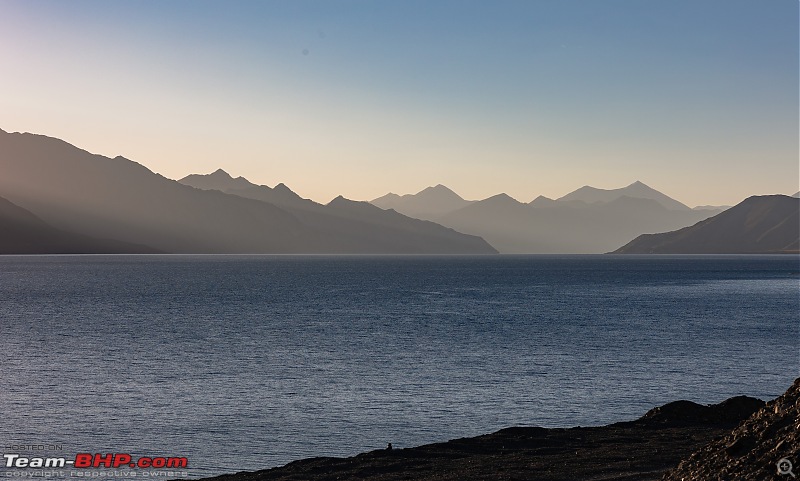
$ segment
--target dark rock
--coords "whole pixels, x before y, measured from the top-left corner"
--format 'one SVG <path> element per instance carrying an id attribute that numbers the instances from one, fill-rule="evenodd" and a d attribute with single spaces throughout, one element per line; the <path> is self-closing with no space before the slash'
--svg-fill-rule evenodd
<path id="1" fill-rule="evenodd" d="M 737 421 L 748 417 L 763 407 L 766 403 L 762 400 L 746 396 L 737 396 L 726 400 L 718 404 L 709 407 L 714 411 L 716 419 L 721 422 Z"/>
<path id="2" fill-rule="evenodd" d="M 713 405 L 707 406 L 684 400 L 672 402 L 660 407 L 655 408 L 647 412 L 639 421 L 653 425 L 667 425 L 678 426 L 682 425 L 709 424 L 721 425 L 737 423 L 751 415 L 764 406 L 765 402 L 758 399 L 746 396 L 738 396 Z"/>
<path id="3" fill-rule="evenodd" d="M 755 447 L 756 441 L 755 437 L 749 436 L 745 436 L 735 440 L 724 449 L 726 453 L 731 456 L 738 457 L 744 455 Z"/>
<path id="4" fill-rule="evenodd" d="M 786 393 L 765 405 L 727 435 L 710 443 L 698 450 L 675 469 L 664 476 L 663 481 L 714 480 L 764 480 L 781 479 L 778 475 L 778 462 L 786 457 L 795 467 L 800 466 L 800 379 L 798 377 Z"/>
<path id="5" fill-rule="evenodd" d="M 567 429 L 549 429 L 538 427 L 510 427 L 491 434 L 405 449 L 380 449 L 348 458 L 316 458 L 297 461 L 282 467 L 261 471 L 215 477 L 215 481 L 363 480 L 376 481 L 536 480 L 655 481 L 698 448 L 727 433 L 740 422 L 764 405 L 763 401 L 739 396 L 713 406 L 705 406 L 687 401 L 678 401 L 652 410 L 638 420 L 601 427 L 579 427 Z M 687 479 L 707 479 L 701 476 Z"/>
<path id="6" fill-rule="evenodd" d="M 708 407 L 689 401 L 679 400 L 653 409 L 647 412 L 641 419 L 649 423 L 668 425 L 675 425 L 688 423 L 692 424 L 708 422 Z"/>

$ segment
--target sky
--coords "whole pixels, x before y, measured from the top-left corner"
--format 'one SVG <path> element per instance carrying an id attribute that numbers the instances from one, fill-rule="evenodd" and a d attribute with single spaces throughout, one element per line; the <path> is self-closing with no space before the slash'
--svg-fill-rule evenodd
<path id="1" fill-rule="evenodd" d="M 172 179 L 219 169 L 269 187 L 282 182 L 304 197 L 325 203 L 338 195 L 366 201 L 390 192 L 405 194 L 443 183 L 467 199 L 480 199 L 504 192 L 526 203 L 541 194 L 555 199 L 584 185 L 615 189 L 639 180 L 689 205 L 732 205 L 753 194 L 794 193 L 800 190 L 798 96 L 798 0 L 759 0 L 322 0 L 169 0 L 0 0 L 0 129 L 49 135 L 110 158 L 120 154 Z"/>

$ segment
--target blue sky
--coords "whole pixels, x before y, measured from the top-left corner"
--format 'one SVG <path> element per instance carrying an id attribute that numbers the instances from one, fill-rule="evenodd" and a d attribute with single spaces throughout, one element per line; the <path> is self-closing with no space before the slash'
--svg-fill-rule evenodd
<path id="1" fill-rule="evenodd" d="M 798 191 L 798 4 L 795 0 L 751 1 L 544 0 L 510 1 L 84 1 L 0 0 L 0 58 L 6 74 L 0 77 L 0 128 L 9 131 L 31 131 L 61 138 L 93 152 L 129 157 L 170 178 L 222 169 L 270 187 L 282 181 L 302 195 L 324 202 L 340 194 L 353 199 L 371 199 L 387 192 L 408 193 L 443 182 L 467 198 L 483 198 L 503 191 L 524 202 L 541 194 L 555 198 L 586 184 L 613 189 L 640 180 L 688 204 L 733 204 L 750 195 Z"/>

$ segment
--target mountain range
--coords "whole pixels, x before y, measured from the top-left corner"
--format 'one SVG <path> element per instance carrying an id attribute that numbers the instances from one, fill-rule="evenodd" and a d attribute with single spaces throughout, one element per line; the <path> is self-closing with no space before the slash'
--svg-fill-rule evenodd
<path id="1" fill-rule="evenodd" d="M 449 213 L 470 205 L 474 202 L 465 200 L 444 185 L 439 184 L 433 187 L 429 187 L 416 194 L 407 194 L 402 196 L 391 193 L 369 202 L 383 209 L 392 209 L 396 211 L 415 218 L 434 221 Z"/>
<path id="2" fill-rule="evenodd" d="M 691 210 L 688 206 L 650 187 L 639 181 L 637 181 L 623 188 L 613 189 L 601 189 L 589 186 L 584 186 L 558 199 L 558 201 L 578 201 L 590 204 L 598 204 L 612 202 L 622 197 L 626 197 L 653 200 L 670 210 L 683 211 Z"/>
<path id="3" fill-rule="evenodd" d="M 371 244 L 384 245 L 387 252 L 400 253 L 470 253 L 466 248 L 454 246 L 446 247 L 447 242 L 472 241 L 467 247 L 478 253 L 496 253 L 493 248 L 477 237 L 464 235 L 434 223 L 408 217 L 394 211 L 381 209 L 367 202 L 353 201 L 340 196 L 325 205 L 301 198 L 282 183 L 273 188 L 254 184 L 242 177 L 233 178 L 221 168 L 214 172 L 206 175 L 193 174 L 178 180 L 182 184 L 200 189 L 214 190 L 228 194 L 269 203 L 278 206 L 305 224 L 313 225 L 329 234 L 328 242 L 347 243 L 358 248 L 358 253 L 369 253 L 376 252 Z M 437 238 L 443 246 L 437 251 L 432 251 L 431 247 L 426 248 L 423 242 L 430 242 Z"/>
<path id="4" fill-rule="evenodd" d="M 793 250 L 792 225 L 789 221 L 767 233 L 770 222 L 786 218 L 785 205 L 777 201 L 760 208 L 758 227 L 744 233 L 735 222 L 714 221 L 708 225 L 720 226 L 720 233 L 710 235 L 702 222 L 724 211 L 723 207 L 705 206 L 694 209 L 638 181 L 620 189 L 599 189 L 587 185 L 555 200 L 541 196 L 526 205 L 503 193 L 481 200 L 466 200 L 442 184 L 408 195 L 388 194 L 369 203 L 350 200 L 340 196 L 325 205 L 303 198 L 281 183 L 273 187 L 255 184 L 242 177 L 233 177 L 221 169 L 207 175 L 191 174 L 176 182 L 121 156 L 111 158 L 90 153 L 56 138 L 24 133 L 0 132 L 0 253 L 337 253 L 360 254 L 474 254 L 509 253 L 599 253 L 617 250 L 654 252 L 680 243 L 665 239 L 677 232 L 684 237 L 697 230 L 704 232 L 703 247 L 680 247 L 682 253 L 691 249 L 709 252 L 740 250 L 748 252 Z M 756 237 L 753 246 L 732 248 L 722 241 L 735 236 Z M 752 227 L 754 214 L 748 214 L 746 224 Z M 660 237 L 641 235 L 667 232 Z"/>
<path id="5" fill-rule="evenodd" d="M 772 253 L 800 253 L 800 199 L 783 195 L 751 196 L 739 204 L 715 216 L 691 226 L 672 232 L 642 235 L 614 252 L 624 254 L 688 254 L 717 253 L 723 254 Z"/>
<path id="6" fill-rule="evenodd" d="M 281 206 L 313 208 L 320 205 L 310 200 L 302 198 L 282 183 L 277 184 L 273 189 L 267 186 L 254 184 L 240 176 L 235 179 L 222 169 L 206 175 L 198 174 L 191 174 L 179 180 L 182 184 L 205 190 L 216 190 L 230 194 L 261 201 Z"/>
<path id="7" fill-rule="evenodd" d="M 406 215 L 424 218 L 465 233 L 481 236 L 502 253 L 602 253 L 615 249 L 641 234 L 669 231 L 688 226 L 721 212 L 723 208 L 707 207 L 696 210 L 636 180 L 626 187 L 608 190 L 585 186 L 557 199 L 540 196 L 529 203 L 522 203 L 505 194 L 499 194 L 480 201 L 467 201 L 448 188 L 441 185 L 423 190 L 417 194 L 400 196 L 390 193 L 371 202 L 383 208 L 391 208 Z"/>
<path id="8" fill-rule="evenodd" d="M 462 234 L 436 224 L 411 218 L 364 203 L 339 198 L 325 206 L 301 199 L 280 188 L 270 190 L 234 179 L 229 187 L 255 191 L 269 197 L 271 201 L 189 186 L 154 173 L 136 162 L 120 157 L 110 158 L 89 153 L 61 140 L 40 135 L 0 132 L 0 196 L 28 211 L 55 229 L 80 235 L 140 245 L 168 253 L 404 253 L 427 254 L 440 253 L 479 254 L 496 253 L 495 249 L 479 237 Z M 215 182 L 228 174 L 207 179 Z"/>

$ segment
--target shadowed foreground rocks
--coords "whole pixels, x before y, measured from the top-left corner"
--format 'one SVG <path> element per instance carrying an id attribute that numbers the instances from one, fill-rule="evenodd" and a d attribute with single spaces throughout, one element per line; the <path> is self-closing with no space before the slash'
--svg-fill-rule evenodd
<path id="1" fill-rule="evenodd" d="M 491 434 L 412 448 L 374 451 L 347 458 L 322 457 L 296 461 L 285 466 L 256 472 L 246 472 L 209 478 L 216 481 L 363 480 L 381 481 L 408 480 L 436 481 L 457 480 L 612 480 L 624 481 L 661 479 L 664 473 L 710 442 L 723 436 L 766 404 L 761 400 L 740 396 L 715 405 L 704 406 L 687 401 L 677 401 L 652 410 L 638 420 L 599 427 L 580 427 L 565 429 L 549 429 L 533 427 L 512 427 Z"/>
<path id="2" fill-rule="evenodd" d="M 708 444 L 679 465 L 675 470 L 664 476 L 664 481 L 717 480 L 750 480 L 797 479 L 788 474 L 789 466 L 785 465 L 783 474 L 778 472 L 778 461 L 785 458 L 795 465 L 791 472 L 796 476 L 800 476 L 800 378 L 798 378 L 786 393 L 769 403 L 727 435 Z"/>

